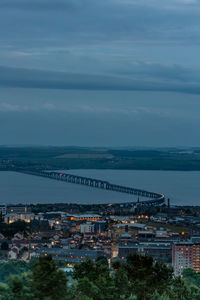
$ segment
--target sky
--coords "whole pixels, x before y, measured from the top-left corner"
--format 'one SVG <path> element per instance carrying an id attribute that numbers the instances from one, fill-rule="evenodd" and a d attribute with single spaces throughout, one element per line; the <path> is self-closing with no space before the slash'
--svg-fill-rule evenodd
<path id="1" fill-rule="evenodd" d="M 200 146 L 200 0 L 30 0 L 0 0 L 0 145 L 11 145 L 104 146 L 177 147 Z"/>

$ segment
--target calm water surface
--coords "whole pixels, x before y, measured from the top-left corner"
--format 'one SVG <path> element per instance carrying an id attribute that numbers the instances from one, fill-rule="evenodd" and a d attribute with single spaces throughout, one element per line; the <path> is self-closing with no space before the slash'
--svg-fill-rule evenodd
<path id="1" fill-rule="evenodd" d="M 79 185 L 61 182 L 54 180 L 28 175 L 21 174 L 13 172 L 0 172 L 0 203 L 51 203 L 61 202 L 76 203 L 99 203 L 122 202 L 137 200 L 133 195 L 111 192 Z M 171 198 L 172 204 L 183 205 L 200 205 L 200 198 L 199 194 L 200 190 L 200 172 L 159 171 L 108 170 L 71 170 L 65 172 L 68 173 L 81 175 L 109 181 L 113 183 L 120 184 L 162 193 Z"/>

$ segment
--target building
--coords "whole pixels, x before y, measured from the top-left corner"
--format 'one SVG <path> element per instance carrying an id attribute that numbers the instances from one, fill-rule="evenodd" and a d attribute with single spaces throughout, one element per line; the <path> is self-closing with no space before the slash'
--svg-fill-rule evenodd
<path id="1" fill-rule="evenodd" d="M 1 204 L 0 207 L 0 215 L 5 216 L 7 211 L 6 206 L 5 204 Z"/>
<path id="2" fill-rule="evenodd" d="M 87 233 L 94 233 L 95 231 L 95 225 L 90 222 L 86 222 L 85 224 L 81 224 L 80 227 L 80 232 L 84 234 Z"/>
<path id="3" fill-rule="evenodd" d="M 8 253 L 8 258 L 11 260 L 16 260 L 18 257 L 19 251 L 18 246 L 17 248 L 16 246 L 12 248 Z"/>
<path id="4" fill-rule="evenodd" d="M 200 243 L 186 242 L 177 242 L 179 243 L 174 243 L 172 247 L 172 263 L 174 268 L 174 272 L 175 276 L 177 276 L 181 275 L 183 270 L 189 268 L 193 269 L 196 272 L 200 272 Z"/>
<path id="5" fill-rule="evenodd" d="M 30 214 L 31 210 L 30 206 L 19 204 L 17 205 L 8 205 L 7 208 L 7 213 L 27 213 L 29 212 Z"/>
<path id="6" fill-rule="evenodd" d="M 155 238 L 156 237 L 156 233 L 152 231 L 142 230 L 140 231 L 139 231 L 137 235 L 138 239 L 138 240 L 143 241 L 151 240 Z"/>
<path id="7" fill-rule="evenodd" d="M 31 220 L 34 220 L 35 216 L 34 214 L 30 213 L 9 213 L 4 216 L 4 222 L 8 224 L 10 224 L 19 220 L 24 221 L 28 223 L 30 223 Z"/>
<path id="8" fill-rule="evenodd" d="M 170 243 L 160 242 L 142 242 L 140 243 L 134 243 L 125 245 L 123 244 L 119 245 L 119 250 L 118 254 L 119 258 L 125 258 L 131 254 L 137 254 L 151 256 L 155 259 L 158 260 L 163 261 L 167 261 L 171 259 L 172 253 L 172 248 Z"/>
<path id="9" fill-rule="evenodd" d="M 104 255 L 104 252 L 100 250 L 86 250 L 72 249 L 52 248 L 44 248 L 36 250 L 36 256 L 42 256 L 51 255 L 53 259 L 58 260 L 64 260 L 68 263 L 73 265 L 73 264 L 82 262 L 89 258 L 89 259 L 93 260 L 93 261 L 97 259 L 98 256 L 100 256 Z"/>
<path id="10" fill-rule="evenodd" d="M 148 230 L 152 228 L 151 226 L 147 226 L 146 224 L 138 223 L 134 222 L 136 223 L 118 223 L 113 227 L 118 229 L 120 228 L 124 229 L 126 231 L 133 232 L 137 232 L 143 230 Z"/>
<path id="11" fill-rule="evenodd" d="M 106 224 L 106 221 L 98 221 L 94 223 L 94 229 L 95 233 L 100 233 L 98 234 L 104 233 Z"/>
<path id="12" fill-rule="evenodd" d="M 72 221 L 81 221 L 85 220 L 90 221 L 98 221 L 103 219 L 103 217 L 99 215 L 95 214 L 84 214 L 80 215 L 71 215 L 67 216 L 67 220 L 68 219 Z"/>

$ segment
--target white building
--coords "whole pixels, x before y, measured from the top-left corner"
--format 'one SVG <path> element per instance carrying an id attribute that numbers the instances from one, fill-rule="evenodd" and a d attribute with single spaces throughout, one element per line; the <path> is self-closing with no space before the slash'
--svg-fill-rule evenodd
<path id="1" fill-rule="evenodd" d="M 16 260 L 18 257 L 19 251 L 18 246 L 17 248 L 16 246 L 12 248 L 8 253 L 8 259 L 13 260 L 11 259 Z"/>
<path id="2" fill-rule="evenodd" d="M 31 220 L 34 220 L 35 216 L 33 213 L 9 213 L 11 214 L 6 214 L 4 217 L 4 222 L 8 224 L 12 223 L 19 220 L 24 221 L 28 223 L 30 223 Z"/>
<path id="3" fill-rule="evenodd" d="M 80 226 L 80 232 L 84 234 L 85 233 L 94 233 L 95 231 L 95 225 L 90 222 L 86 222 L 88 223 L 82 224 Z"/>

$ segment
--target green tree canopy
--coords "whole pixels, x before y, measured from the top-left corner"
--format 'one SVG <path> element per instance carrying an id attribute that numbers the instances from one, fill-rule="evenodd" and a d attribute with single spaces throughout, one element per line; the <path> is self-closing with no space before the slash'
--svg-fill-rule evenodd
<path id="1" fill-rule="evenodd" d="M 123 267 L 127 274 L 128 279 L 131 285 L 132 291 L 136 294 L 139 299 L 147 299 L 151 297 L 156 290 L 161 294 L 165 291 L 167 287 L 172 283 L 173 270 L 165 265 L 157 262 L 155 264 L 152 257 L 135 254 L 129 256 L 126 263 Z"/>
<path id="2" fill-rule="evenodd" d="M 199 275 L 190 270 L 185 270 L 183 278 L 178 277 L 174 278 L 172 275 L 172 269 L 163 264 L 156 262 L 150 257 L 136 255 L 128 256 L 127 262 L 115 262 L 111 270 L 103 259 L 99 259 L 96 261 L 87 260 L 79 264 L 75 265 L 73 278 L 68 285 L 65 273 L 61 270 L 51 256 L 45 256 L 36 260 L 28 265 L 30 269 L 27 273 L 15 274 L 8 277 L 7 284 L 0 283 L 0 300 L 200 300 Z M 7 264 L 11 269 L 7 273 L 9 276 L 13 265 L 23 262 L 12 261 Z M 190 280 L 188 285 L 186 279 Z"/>
<path id="3" fill-rule="evenodd" d="M 35 297 L 34 299 L 43 300 L 47 299 L 52 300 L 61 300 L 66 298 L 64 298 L 67 294 L 67 279 L 65 273 L 61 270 L 60 270 L 51 256 L 45 256 L 41 258 L 40 258 L 32 268 L 32 273 L 31 277 L 32 281 L 32 291 Z"/>

